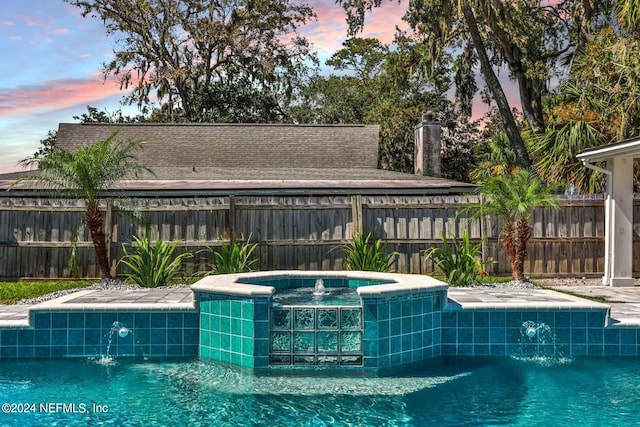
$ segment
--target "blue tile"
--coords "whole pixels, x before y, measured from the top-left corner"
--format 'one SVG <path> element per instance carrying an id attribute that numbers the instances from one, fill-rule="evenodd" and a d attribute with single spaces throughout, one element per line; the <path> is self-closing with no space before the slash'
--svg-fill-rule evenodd
<path id="1" fill-rule="evenodd" d="M 142 345 L 150 343 L 149 342 L 150 337 L 149 339 L 150 334 L 149 329 L 142 329 L 140 328 L 135 330 L 134 337 L 135 342 Z"/>
<path id="2" fill-rule="evenodd" d="M 603 330 L 601 329 L 588 329 L 587 336 L 588 340 L 587 342 L 589 345 L 594 344 L 598 344 L 600 345 L 604 343 L 603 334 Z"/>
<path id="3" fill-rule="evenodd" d="M 490 325 L 489 320 L 490 322 L 490 317 L 489 312 L 475 312 L 474 315 L 474 327 L 477 328 L 479 327 L 484 328 L 488 328 Z"/>
<path id="4" fill-rule="evenodd" d="M 497 327 L 502 328 L 506 327 L 506 312 L 504 311 L 498 311 L 496 312 L 490 312 L 490 327 L 492 328 Z"/>
<path id="5" fill-rule="evenodd" d="M 422 348 L 423 345 L 422 332 L 416 332 L 412 334 L 412 348 L 415 349 Z"/>
<path id="6" fill-rule="evenodd" d="M 576 328 L 571 330 L 571 342 L 572 346 L 575 345 L 582 345 L 587 343 L 587 338 L 586 329 L 580 328 Z"/>
<path id="7" fill-rule="evenodd" d="M 363 354 L 365 358 L 376 357 L 377 359 L 378 355 L 378 341 L 376 340 L 364 340 L 363 345 Z"/>
<path id="8" fill-rule="evenodd" d="M 473 356 L 474 354 L 474 348 L 472 344 L 461 344 L 457 346 L 457 352 L 456 354 L 460 356 Z"/>
<path id="9" fill-rule="evenodd" d="M 422 317 L 421 315 L 411 316 L 411 331 L 413 332 L 417 332 L 423 330 Z"/>
<path id="10" fill-rule="evenodd" d="M 84 329 L 69 329 L 68 332 L 68 345 L 71 346 L 80 346 L 84 345 Z"/>
<path id="11" fill-rule="evenodd" d="M 386 320 L 390 318 L 391 317 L 390 312 L 390 304 L 388 303 L 382 303 L 378 304 L 378 319 L 381 320 Z"/>
<path id="12" fill-rule="evenodd" d="M 254 304 L 254 320 L 268 320 L 268 305 L 263 303 L 258 303 Z"/>
<path id="13" fill-rule="evenodd" d="M 164 345 L 167 341 L 167 330 L 165 329 L 151 329 L 150 332 L 150 339 L 149 343 L 152 345 L 156 345 L 160 344 Z"/>
<path id="14" fill-rule="evenodd" d="M 457 342 L 460 343 L 470 344 L 473 343 L 473 329 L 471 328 L 459 328 L 457 331 Z"/>
<path id="15" fill-rule="evenodd" d="M 47 358 L 51 357 L 51 350 L 50 346 L 35 346 L 34 349 L 34 357 L 37 358 Z"/>
<path id="16" fill-rule="evenodd" d="M 607 344 L 612 344 L 619 345 L 621 342 L 621 331 L 618 329 L 604 329 L 604 343 Z"/>
<path id="17" fill-rule="evenodd" d="M 620 356 L 620 349 L 621 351 L 620 345 L 604 345 L 604 355 L 607 356 Z"/>
<path id="18" fill-rule="evenodd" d="M 386 356 L 390 354 L 390 339 L 380 339 L 382 340 L 378 340 L 378 350 L 379 356 Z"/>
<path id="19" fill-rule="evenodd" d="M 167 327 L 172 329 L 183 328 L 183 314 L 181 313 L 169 313 L 167 316 Z"/>
<path id="20" fill-rule="evenodd" d="M 506 328 L 505 337 L 506 342 L 513 344 L 518 343 L 522 338 L 522 330 L 521 328 L 517 328 L 509 327 L 510 328 Z"/>
<path id="21" fill-rule="evenodd" d="M 474 343 L 477 344 L 489 344 L 489 328 L 480 328 L 476 327 L 475 329 L 474 327 Z"/>
<path id="22" fill-rule="evenodd" d="M 623 356 L 631 356 L 636 357 L 637 355 L 637 346 L 635 345 L 630 345 L 622 344 L 624 345 L 620 345 L 620 355 Z"/>
<path id="23" fill-rule="evenodd" d="M 588 327 L 591 328 L 597 327 L 598 328 L 604 327 L 604 322 L 605 314 L 602 312 L 589 312 L 587 316 Z"/>
<path id="24" fill-rule="evenodd" d="M 431 330 L 427 330 L 422 333 L 422 336 L 423 346 L 432 346 L 434 342 L 433 335 L 433 331 Z"/>
<path id="25" fill-rule="evenodd" d="M 367 340 L 374 340 L 378 338 L 378 321 L 368 322 L 365 321 L 364 326 L 364 339 Z"/>
<path id="26" fill-rule="evenodd" d="M 34 330 L 23 329 L 18 331 L 18 345 L 21 346 L 33 346 L 34 344 Z"/>
<path id="27" fill-rule="evenodd" d="M 57 329 L 67 329 L 68 324 L 67 321 L 67 313 L 52 313 L 51 316 L 51 327 Z"/>
<path id="28" fill-rule="evenodd" d="M 461 328 L 469 328 L 473 327 L 473 312 L 466 311 L 462 311 L 458 313 L 457 326 Z"/>
<path id="29" fill-rule="evenodd" d="M 401 320 L 401 333 L 403 334 L 407 334 L 412 332 L 412 317 L 408 316 L 410 317 L 403 317 Z"/>
<path id="30" fill-rule="evenodd" d="M 34 341 L 34 345 L 39 346 L 49 346 L 51 343 L 51 330 L 49 329 L 37 329 L 36 331 L 35 329 Z"/>
<path id="31" fill-rule="evenodd" d="M 184 344 L 187 345 L 197 345 L 198 343 L 198 329 L 194 328 L 186 328 L 181 332 L 183 332 L 183 336 Z"/>
<path id="32" fill-rule="evenodd" d="M 144 328 L 148 329 L 150 326 L 150 313 L 135 313 L 134 316 L 134 328 L 137 329 Z"/>
<path id="33" fill-rule="evenodd" d="M 151 313 L 150 316 L 150 328 L 167 328 L 167 314 L 165 313 Z"/>
<path id="34" fill-rule="evenodd" d="M 117 318 L 119 323 L 120 323 L 129 328 L 133 328 L 134 326 L 134 313 L 128 312 L 119 312 Z"/>
<path id="35" fill-rule="evenodd" d="M 101 313 L 85 313 L 84 316 L 84 322 L 85 328 L 92 329 L 100 329 L 102 324 Z"/>
<path id="36" fill-rule="evenodd" d="M 636 330 L 634 329 L 623 329 L 621 330 L 620 331 L 620 343 L 624 345 L 636 345 L 637 341 L 636 340 Z"/>
<path id="37" fill-rule="evenodd" d="M 423 330 L 424 329 L 432 329 L 433 327 L 433 314 L 429 313 L 427 314 L 423 314 L 422 319 Z"/>
<path id="38" fill-rule="evenodd" d="M 268 322 L 264 321 L 257 321 L 259 322 L 254 322 L 254 338 L 267 338 L 269 333 L 269 326 Z"/>
<path id="39" fill-rule="evenodd" d="M 485 344 L 476 344 L 473 346 L 474 352 L 474 356 L 489 356 L 491 353 L 491 348 L 489 345 Z"/>
<path id="40" fill-rule="evenodd" d="M 523 313 L 519 311 L 507 311 L 506 316 L 506 326 L 509 327 L 515 327 L 519 328 L 522 326 L 523 320 Z"/>
<path id="41" fill-rule="evenodd" d="M 423 313 L 422 304 L 422 298 L 414 298 L 411 302 L 411 314 L 414 316 L 419 315 Z"/>
<path id="42" fill-rule="evenodd" d="M 21 359 L 34 358 L 34 354 L 35 354 L 33 346 L 18 346 L 17 349 L 17 357 Z"/>
<path id="43" fill-rule="evenodd" d="M 77 329 L 85 327 L 84 322 L 84 313 L 81 313 L 75 312 L 73 313 L 69 313 L 68 316 L 68 327 Z"/>
<path id="44" fill-rule="evenodd" d="M 437 312 L 433 314 L 433 328 L 440 328 L 441 326 L 441 313 L 439 312 Z"/>
<path id="45" fill-rule="evenodd" d="M 184 328 L 198 328 L 199 326 L 199 317 L 197 313 L 184 313 L 183 318 L 183 324 Z"/>
<path id="46" fill-rule="evenodd" d="M 34 326 L 36 329 L 40 329 L 51 328 L 51 314 L 49 313 L 36 313 L 35 316 L 34 322 Z"/>
<path id="47" fill-rule="evenodd" d="M 444 356 L 453 356 L 458 354 L 458 346 L 454 345 L 443 344 L 441 348 L 441 354 Z M 468 355 L 472 355 L 472 352 L 471 354 Z"/>
<path id="48" fill-rule="evenodd" d="M 506 329 L 504 328 L 495 328 L 491 327 L 489 333 L 489 342 L 492 344 L 502 344 L 506 343 Z"/>
<path id="49" fill-rule="evenodd" d="M 377 321 L 378 319 L 378 306 L 375 304 L 364 304 L 363 311 L 364 321 L 366 322 Z"/>
<path id="50" fill-rule="evenodd" d="M 166 356 L 167 354 L 167 346 L 165 345 L 157 344 L 153 344 L 149 346 L 149 355 L 152 356 Z"/>
<path id="51" fill-rule="evenodd" d="M 555 313 L 555 326 L 558 327 L 563 327 L 567 328 L 571 326 L 571 316 L 570 312 L 564 311 L 560 311 Z"/>
<path id="52" fill-rule="evenodd" d="M 220 303 L 219 314 L 222 316 L 230 316 L 231 314 L 231 305 L 229 300 L 221 300 Z"/>
<path id="53" fill-rule="evenodd" d="M 457 343 L 457 330 L 454 328 L 443 328 L 441 331 L 442 343 L 445 344 L 453 344 Z"/>
<path id="54" fill-rule="evenodd" d="M 18 342 L 17 333 L 19 332 L 16 330 L 6 329 L 4 330 L 0 330 L 0 342 L 4 348 L 4 346 L 16 346 Z"/>
<path id="55" fill-rule="evenodd" d="M 403 351 L 402 350 L 402 340 L 400 336 L 392 336 L 389 341 L 390 346 L 390 350 L 389 348 L 391 354 L 399 352 Z"/>
<path id="56" fill-rule="evenodd" d="M 113 313 L 109 312 L 110 313 L 102 313 L 102 319 L 101 321 L 103 330 L 104 329 L 109 330 L 117 320 L 117 313 Z"/>
<path id="57" fill-rule="evenodd" d="M 402 336 L 401 341 L 401 347 L 403 353 L 412 349 L 412 336 L 411 334 L 407 334 Z"/>
<path id="58" fill-rule="evenodd" d="M 383 356 L 379 357 L 378 361 L 378 365 L 380 368 L 384 368 L 392 366 L 391 365 L 391 357 L 388 355 Z"/>
<path id="59" fill-rule="evenodd" d="M 550 311 L 546 312 L 539 312 L 538 315 L 538 320 L 537 318 L 538 323 L 543 323 L 552 328 L 556 326 L 555 316 L 555 312 L 553 311 Z"/>
<path id="60" fill-rule="evenodd" d="M 401 314 L 403 317 L 410 316 L 411 316 L 411 308 L 412 301 L 410 300 L 403 300 L 401 304 Z"/>
<path id="61" fill-rule="evenodd" d="M 51 337 L 51 344 L 54 346 L 66 346 L 67 344 L 67 330 L 52 330 Z"/>
<path id="62" fill-rule="evenodd" d="M 570 344 L 571 342 L 571 329 L 567 327 L 557 327 L 554 329 L 556 341 L 557 344 Z"/>
<path id="63" fill-rule="evenodd" d="M 497 344 L 491 344 L 490 347 L 490 352 L 492 356 L 504 356 L 506 353 L 506 345 L 502 344 L 503 345 Z"/>
<path id="64" fill-rule="evenodd" d="M 406 351 L 408 352 L 402 352 L 401 355 L 401 364 L 407 364 L 411 362 L 412 362 L 412 352 L 410 351 Z M 393 360 L 393 355 L 392 358 Z"/>
<path id="65" fill-rule="evenodd" d="M 443 312 L 441 316 L 442 318 L 442 327 L 456 327 L 457 325 L 457 318 L 460 313 L 456 312 Z"/>
<path id="66" fill-rule="evenodd" d="M 396 354 L 391 354 L 390 359 L 390 366 L 398 366 L 402 364 L 403 363 L 402 358 L 402 353 L 394 353 Z"/>
<path id="67" fill-rule="evenodd" d="M 181 329 L 173 329 L 167 332 L 167 344 L 175 345 L 180 344 L 180 346 L 183 342 L 183 330 Z"/>
<path id="68" fill-rule="evenodd" d="M 586 328 L 587 326 L 587 316 L 585 312 L 571 312 L 571 326 L 574 328 Z"/>
<path id="69" fill-rule="evenodd" d="M 100 345 L 101 341 L 101 337 L 102 335 L 100 330 L 98 329 L 86 329 L 84 332 L 84 339 L 85 345 Z"/>
<path id="70" fill-rule="evenodd" d="M 575 357 L 580 356 L 586 356 L 587 354 L 587 346 L 584 344 L 572 344 L 571 347 L 571 356 Z"/>
<path id="71" fill-rule="evenodd" d="M 66 345 L 62 346 L 55 345 L 51 347 L 51 356 L 52 358 L 59 357 L 63 357 L 67 356 L 67 347 Z"/>
<path id="72" fill-rule="evenodd" d="M 402 332 L 402 324 L 401 319 L 397 318 L 396 319 L 392 319 L 390 322 L 390 336 L 396 336 L 401 334 Z"/>
<path id="73" fill-rule="evenodd" d="M 600 344 L 599 345 L 595 344 L 590 344 L 587 349 L 589 357 L 590 356 L 602 356 L 604 353 L 604 345 Z"/>
<path id="74" fill-rule="evenodd" d="M 391 319 L 393 319 L 398 318 L 402 316 L 402 309 L 401 302 L 400 302 L 396 300 L 391 302 L 390 301 L 389 310 L 389 315 Z"/>

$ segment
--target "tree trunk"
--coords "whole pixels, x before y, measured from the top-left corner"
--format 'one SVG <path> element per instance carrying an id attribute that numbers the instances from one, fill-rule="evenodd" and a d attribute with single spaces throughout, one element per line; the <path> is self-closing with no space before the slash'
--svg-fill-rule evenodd
<path id="1" fill-rule="evenodd" d="M 523 114 L 529 125 L 534 133 L 541 133 L 545 131 L 544 116 L 542 106 L 542 95 L 544 84 L 536 78 L 527 78 L 525 71 L 519 70 L 514 73 L 517 79 Z"/>
<path id="2" fill-rule="evenodd" d="M 467 3 L 462 9 L 468 29 L 469 29 L 474 47 L 480 61 L 482 73 L 500 112 L 505 130 L 508 137 L 514 150 L 517 165 L 522 168 L 529 168 L 531 165 L 531 161 L 503 89 L 492 67 L 478 28 L 476 19 L 472 9 Z"/>
<path id="3" fill-rule="evenodd" d="M 96 207 L 89 207 L 85 214 L 85 221 L 88 228 L 89 229 L 96 253 L 96 258 L 100 268 L 102 278 L 111 278 L 109 262 L 108 258 L 104 228 L 104 221 L 101 211 Z"/>
<path id="4" fill-rule="evenodd" d="M 524 280 L 524 263 L 527 253 L 527 244 L 531 236 L 531 227 L 528 222 L 521 219 L 519 219 L 516 224 L 515 236 L 515 249 L 514 276 L 517 281 Z"/>

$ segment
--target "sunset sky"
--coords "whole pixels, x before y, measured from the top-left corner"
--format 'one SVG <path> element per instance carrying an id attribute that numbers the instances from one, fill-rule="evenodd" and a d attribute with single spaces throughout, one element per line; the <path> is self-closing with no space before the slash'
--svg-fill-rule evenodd
<path id="1" fill-rule="evenodd" d="M 103 24 L 97 19 L 81 17 L 79 9 L 59 0 L 40 0 L 18 1 L 0 0 L 0 110 L 0 173 L 19 170 L 18 161 L 34 153 L 49 130 L 57 129 L 59 122 L 74 122 L 71 116 L 85 113 L 87 105 L 111 112 L 119 108 L 123 93 L 115 81 L 104 81 L 101 74 L 101 64 L 112 57 L 114 39 L 105 37 Z M 309 0 L 319 19 L 301 29 L 323 61 L 340 47 L 346 36 L 345 11 L 332 0 Z M 367 17 L 364 36 L 376 37 L 385 42 L 392 41 L 396 25 L 406 27 L 401 18 L 405 11 L 407 0 L 399 4 L 395 1 L 386 2 Z M 128 114 L 135 114 L 135 108 L 127 107 L 124 111 Z"/>

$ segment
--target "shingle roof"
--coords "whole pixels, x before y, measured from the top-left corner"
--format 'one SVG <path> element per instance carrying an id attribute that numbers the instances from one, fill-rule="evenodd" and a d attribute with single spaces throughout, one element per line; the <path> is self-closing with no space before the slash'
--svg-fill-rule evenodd
<path id="1" fill-rule="evenodd" d="M 145 140 L 143 148 L 137 155 L 138 161 L 153 169 L 163 167 L 277 168 L 376 168 L 379 126 L 375 125 L 296 125 L 252 124 L 76 124 L 60 123 L 56 144 L 64 149 L 73 150 L 82 145 L 105 139 L 114 131 L 119 131 L 117 138 L 124 140 Z"/>
<path id="2" fill-rule="evenodd" d="M 133 180 L 122 181 L 113 189 L 144 193 L 160 191 L 166 192 L 229 193 L 251 192 L 275 194 L 292 190 L 310 193 L 348 191 L 352 193 L 373 193 L 386 192 L 420 194 L 440 194 L 472 191 L 474 185 L 441 178 L 428 177 L 377 169 L 378 126 L 364 125 L 295 125 L 251 124 L 62 124 L 58 128 L 57 145 L 72 151 L 85 144 L 105 139 L 118 129 L 118 138 L 125 140 L 145 140 L 144 148 L 137 154 L 138 161 L 154 170 L 155 176 L 144 174 Z M 33 183 L 26 182 L 18 185 L 16 190 L 30 191 L 36 188 Z M 12 181 L 0 175 L 0 189 L 7 188 Z"/>

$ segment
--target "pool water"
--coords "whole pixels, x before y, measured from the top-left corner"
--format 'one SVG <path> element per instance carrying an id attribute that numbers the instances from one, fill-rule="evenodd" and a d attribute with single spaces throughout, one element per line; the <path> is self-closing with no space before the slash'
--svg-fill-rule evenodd
<path id="1" fill-rule="evenodd" d="M 290 288 L 276 291 L 272 298 L 272 305 L 276 306 L 285 305 L 299 306 L 304 305 L 313 305 L 324 306 L 326 305 L 361 306 L 361 299 L 355 288 L 341 287 L 328 287 L 324 289 L 324 294 L 320 295 L 314 295 L 314 287 L 302 287 L 300 288 Z"/>
<path id="2" fill-rule="evenodd" d="M 3 404 L 9 403 L 27 413 L 7 413 L 4 404 L 0 425 L 52 425 L 175 426 L 264 425 L 362 426 L 489 425 L 543 426 L 554 425 L 615 426 L 640 424 L 640 361 L 632 359 L 580 359 L 559 361 L 502 359 L 472 359 L 440 358 L 401 370 L 373 373 L 323 371 L 273 370 L 260 374 L 218 364 L 195 361 L 164 361 L 119 360 L 114 364 L 83 360 L 23 361 L 3 361 L 0 365 L 0 396 Z M 31 410 L 24 407 L 31 404 L 37 405 Z"/>

